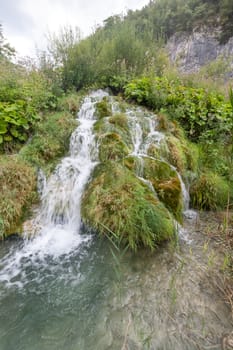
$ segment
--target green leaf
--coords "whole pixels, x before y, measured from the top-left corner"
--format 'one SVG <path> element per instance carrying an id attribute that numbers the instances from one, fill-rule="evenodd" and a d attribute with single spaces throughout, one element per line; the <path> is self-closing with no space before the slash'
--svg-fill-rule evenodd
<path id="1" fill-rule="evenodd" d="M 13 137 L 10 135 L 4 135 L 4 141 L 5 141 L 9 142 L 13 140 Z"/>
<path id="2" fill-rule="evenodd" d="M 9 129 L 11 130 L 10 131 L 11 135 L 15 137 L 16 138 L 18 138 L 19 133 L 17 129 L 13 127 Z"/>
<path id="3" fill-rule="evenodd" d="M 7 124 L 3 122 L 1 122 L 0 125 L 0 134 L 5 134 L 7 131 Z"/>

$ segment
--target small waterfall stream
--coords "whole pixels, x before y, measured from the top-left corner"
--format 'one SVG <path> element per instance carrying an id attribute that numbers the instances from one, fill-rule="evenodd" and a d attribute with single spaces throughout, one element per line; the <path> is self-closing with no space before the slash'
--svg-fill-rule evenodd
<path id="1" fill-rule="evenodd" d="M 128 111 L 129 125 L 130 132 L 133 145 L 133 151 L 130 155 L 138 157 L 138 164 L 137 175 L 144 183 L 145 181 L 152 190 L 153 186 L 149 180 L 143 179 L 143 157 L 148 157 L 156 160 L 156 158 L 148 155 L 148 150 L 151 144 L 153 144 L 160 148 L 161 143 L 165 141 L 165 135 L 161 132 L 156 129 L 158 123 L 154 114 L 148 114 L 142 117 L 143 112 L 139 107 L 136 112 L 139 114 L 139 117 L 130 111 Z M 183 198 L 183 202 L 184 212 L 189 210 L 189 202 L 190 200 L 188 192 L 181 176 L 174 166 L 168 163 L 164 158 L 160 157 L 160 160 L 164 162 L 169 165 L 169 167 L 175 171 L 179 179 L 181 187 Z M 143 132 L 142 122 L 147 130 L 144 137 Z"/>
<path id="2" fill-rule="evenodd" d="M 40 235 L 46 237 L 46 244 L 54 246 L 57 243 L 60 249 L 60 243 L 62 243 L 61 249 L 65 246 L 62 237 L 71 243 L 70 248 L 72 251 L 76 245 L 78 246 L 82 239 L 79 233 L 81 222 L 80 210 L 81 198 L 85 186 L 88 181 L 92 171 L 98 162 L 98 151 L 93 132 L 93 126 L 96 121 L 95 116 L 95 103 L 106 95 L 106 92 L 98 91 L 85 98 L 78 115 L 78 126 L 72 135 L 71 139 L 69 156 L 64 158 L 57 167 L 54 173 L 50 178 L 42 193 L 42 203 L 40 212 L 35 221 L 35 226 L 40 226 Z M 58 241 L 61 237 L 62 242 Z M 66 239 L 69 234 L 69 240 Z"/>
<path id="3" fill-rule="evenodd" d="M 42 204 L 39 212 L 33 222 L 37 234 L 32 239 L 20 240 L 9 240 L 0 245 L 0 350 L 127 350 L 181 350 L 220 349 L 220 340 L 223 333 L 230 330 L 232 324 L 225 305 L 212 285 L 208 284 L 209 278 L 206 268 L 206 254 L 202 248 L 204 241 L 199 229 L 195 230 L 194 220 L 188 226 L 188 231 L 196 238 L 188 246 L 184 239 L 180 244 L 180 249 L 174 254 L 166 247 L 162 247 L 155 254 L 142 250 L 137 255 L 127 252 L 122 256 L 121 252 L 116 251 L 113 256 L 111 243 L 82 232 L 80 212 L 81 196 L 94 168 L 98 163 L 98 148 L 93 129 L 95 121 L 95 104 L 108 94 L 100 90 L 89 94 L 85 99 L 78 115 L 78 125 L 71 138 L 69 155 L 62 160 L 51 177 L 46 182 L 42 172 L 39 177 Z M 156 129 L 157 121 L 155 116 L 148 113 L 145 118 L 139 116 L 143 112 L 140 108 L 127 111 L 133 148 L 131 155 L 139 158 L 137 176 L 153 190 L 151 182 L 143 178 L 144 159 L 148 156 L 148 148 L 152 142 L 158 146 L 164 142 L 164 134 Z M 181 177 L 177 172 L 181 183 L 184 200 L 187 206 L 188 197 Z M 118 112 L 118 104 L 114 102 L 114 111 Z"/>

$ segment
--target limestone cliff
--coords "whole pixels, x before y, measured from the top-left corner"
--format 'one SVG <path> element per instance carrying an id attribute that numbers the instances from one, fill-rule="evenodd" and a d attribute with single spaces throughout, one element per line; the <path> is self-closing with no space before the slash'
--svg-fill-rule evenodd
<path id="1" fill-rule="evenodd" d="M 167 43 L 167 47 L 171 60 L 177 64 L 181 72 L 194 72 L 198 71 L 201 67 L 221 57 L 227 64 L 227 76 L 232 78 L 233 74 L 233 37 L 230 38 L 226 44 L 222 45 L 220 44 L 218 39 L 220 31 L 220 29 L 216 28 L 211 28 L 203 27 L 194 29 L 191 34 L 189 33 L 177 33 L 172 36 Z"/>

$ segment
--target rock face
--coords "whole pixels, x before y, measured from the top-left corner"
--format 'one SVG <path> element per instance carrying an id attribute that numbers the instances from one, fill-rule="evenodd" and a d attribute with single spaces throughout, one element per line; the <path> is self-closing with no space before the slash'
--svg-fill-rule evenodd
<path id="1" fill-rule="evenodd" d="M 176 62 L 181 71 L 189 73 L 198 71 L 202 66 L 207 64 L 215 60 L 220 57 L 229 61 L 229 68 L 227 73 L 228 77 L 233 77 L 233 36 L 225 45 L 220 45 L 218 39 L 220 29 L 214 28 L 210 28 L 204 27 L 193 30 L 192 34 L 186 33 L 177 33 L 172 36 L 167 43 L 167 47 L 170 57 L 173 62 Z"/>

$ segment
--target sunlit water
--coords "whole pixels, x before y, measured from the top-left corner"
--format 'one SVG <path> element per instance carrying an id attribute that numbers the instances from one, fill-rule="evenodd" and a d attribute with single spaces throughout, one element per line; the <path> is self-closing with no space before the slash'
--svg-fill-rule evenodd
<path id="1" fill-rule="evenodd" d="M 209 272 L 209 262 L 203 239 L 196 227 L 197 219 L 191 211 L 186 226 L 180 234 L 178 247 L 164 246 L 155 252 L 142 251 L 136 254 L 127 252 L 123 255 L 114 249 L 109 242 L 84 231 L 80 218 L 80 208 L 81 194 L 94 168 L 98 162 L 98 149 L 92 129 L 95 121 L 94 104 L 107 94 L 100 91 L 86 97 L 78 117 L 79 124 L 71 139 L 70 153 L 57 168 L 54 175 L 45 183 L 42 175 L 42 207 L 34 222 L 37 232 L 35 239 L 25 240 L 9 240 L 0 245 L 0 350 L 124 350 L 146 349 L 169 350 L 220 349 L 221 335 L 231 330 L 232 325 L 229 311 L 224 303 L 220 294 L 211 282 Z M 129 115 L 132 134 L 133 154 L 142 158 L 146 155 L 149 142 L 161 142 L 164 136 L 156 130 L 156 121 L 148 116 L 148 135 L 144 139 L 142 128 L 134 112 Z"/>

